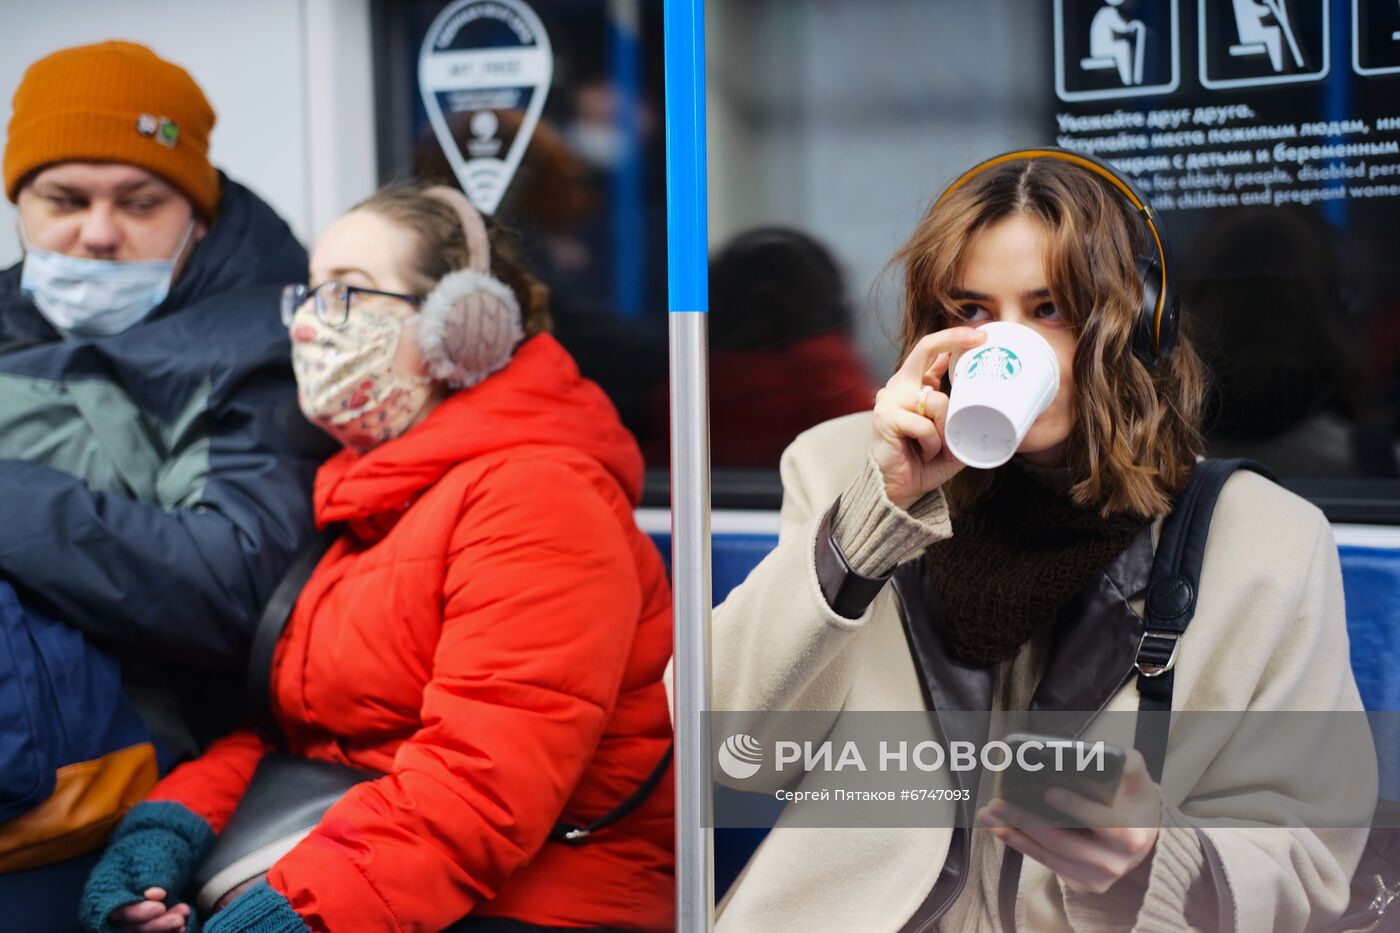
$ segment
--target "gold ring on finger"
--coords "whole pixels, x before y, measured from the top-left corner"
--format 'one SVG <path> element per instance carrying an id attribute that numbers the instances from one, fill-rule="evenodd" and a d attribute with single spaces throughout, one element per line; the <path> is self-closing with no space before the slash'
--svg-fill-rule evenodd
<path id="1" fill-rule="evenodd" d="M 923 385 L 918 389 L 916 408 L 917 414 L 922 417 L 926 417 L 925 407 L 928 396 L 932 393 L 933 387 L 929 385 Z"/>

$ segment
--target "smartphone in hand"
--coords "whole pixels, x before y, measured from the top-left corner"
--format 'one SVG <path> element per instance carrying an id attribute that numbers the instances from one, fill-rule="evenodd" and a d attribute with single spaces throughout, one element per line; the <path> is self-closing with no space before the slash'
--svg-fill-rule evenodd
<path id="1" fill-rule="evenodd" d="M 1074 740 L 1058 736 L 1030 733 L 1010 733 L 1003 739 L 1012 752 L 1010 766 L 998 773 L 995 794 L 1023 810 L 1055 825 L 1066 826 L 1078 825 L 1077 821 L 1050 806 L 1044 799 L 1045 792 L 1053 787 L 1059 787 L 1106 805 L 1113 804 L 1122 777 L 1126 756 L 1120 747 L 1106 742 Z"/>

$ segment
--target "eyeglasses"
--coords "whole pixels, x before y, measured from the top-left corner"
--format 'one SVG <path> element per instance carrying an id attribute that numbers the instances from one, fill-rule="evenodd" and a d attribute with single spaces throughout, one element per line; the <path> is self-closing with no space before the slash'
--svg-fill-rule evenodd
<path id="1" fill-rule="evenodd" d="M 313 289 L 303 284 L 288 285 L 283 290 L 281 298 L 281 317 L 284 325 L 290 327 L 296 311 L 309 300 L 313 300 L 314 313 L 319 320 L 328 326 L 337 328 L 345 325 L 357 295 L 381 296 L 401 300 L 418 309 L 423 298 L 413 295 L 359 287 L 332 280 L 318 285 Z"/>

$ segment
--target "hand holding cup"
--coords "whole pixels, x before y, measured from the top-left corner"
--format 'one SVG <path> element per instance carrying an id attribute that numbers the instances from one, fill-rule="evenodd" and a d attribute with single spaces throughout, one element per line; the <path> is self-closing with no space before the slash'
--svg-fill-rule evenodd
<path id="1" fill-rule="evenodd" d="M 944 423 L 949 400 L 941 388 L 943 378 L 954 355 L 981 344 L 986 338 L 978 328 L 959 326 L 926 335 L 915 345 L 898 370 L 877 394 L 874 412 L 874 436 L 871 454 L 880 472 L 887 496 L 900 508 L 907 508 L 927 493 L 938 488 L 964 467 L 953 457 L 944 444 Z"/>

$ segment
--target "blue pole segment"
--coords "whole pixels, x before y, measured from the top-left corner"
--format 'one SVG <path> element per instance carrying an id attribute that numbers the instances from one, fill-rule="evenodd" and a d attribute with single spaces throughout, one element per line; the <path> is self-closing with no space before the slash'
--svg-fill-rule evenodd
<path id="1" fill-rule="evenodd" d="M 635 318 L 643 314 L 643 248 L 642 219 L 643 163 L 640 144 L 638 115 L 641 103 L 640 0 L 610 0 L 608 34 L 613 81 L 618 95 L 616 122 L 620 137 L 625 141 L 621 158 L 611 178 L 610 193 L 612 228 L 611 249 L 614 308 L 622 317 Z"/>
<path id="2" fill-rule="evenodd" d="M 705 127 L 704 43 L 703 0 L 664 0 L 667 195 L 668 207 L 668 309 L 672 312 L 704 312 L 708 310 Z"/>
<path id="3" fill-rule="evenodd" d="M 703 0 L 664 0 L 668 228 L 668 277 L 671 455 L 672 578 L 673 582 L 676 870 L 677 933 L 708 933 L 712 930 L 713 886 L 711 739 L 708 732 L 711 614 L 709 423 L 707 380 L 707 255 Z"/>

